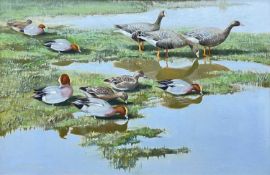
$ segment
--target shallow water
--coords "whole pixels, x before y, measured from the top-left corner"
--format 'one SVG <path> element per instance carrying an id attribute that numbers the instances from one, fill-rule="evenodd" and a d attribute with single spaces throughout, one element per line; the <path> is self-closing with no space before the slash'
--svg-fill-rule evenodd
<path id="1" fill-rule="evenodd" d="M 74 128 L 66 132 L 44 131 L 40 129 L 25 131 L 17 131 L 0 139 L 0 174 L 22 174 L 22 172 L 27 175 L 38 174 L 90 174 L 128 174 L 166 174 L 169 170 L 171 174 L 192 174 L 196 175 L 205 174 L 256 174 L 265 175 L 270 172 L 270 121 L 269 117 L 270 111 L 269 107 L 270 103 L 270 89 L 262 88 L 252 88 L 246 91 L 229 95 L 214 95 L 204 96 L 197 104 L 191 104 L 187 107 L 177 109 L 173 109 L 158 105 L 154 107 L 144 109 L 140 111 L 145 117 L 120 124 L 112 122 L 98 128 Z M 164 146 L 174 148 L 186 146 L 192 149 L 190 153 L 182 155 L 170 155 L 165 158 L 141 158 L 136 163 L 136 167 L 126 171 L 113 169 L 107 160 L 102 158 L 102 156 L 95 146 L 85 147 L 79 146 L 80 140 L 85 133 L 95 130 L 104 132 L 123 131 L 127 129 L 133 129 L 143 126 L 148 126 L 154 128 L 165 128 L 167 132 L 160 137 L 151 139 L 140 138 L 141 142 L 139 145 L 143 147 L 162 147 Z"/>
<path id="2" fill-rule="evenodd" d="M 270 32 L 270 21 L 268 18 L 270 15 L 270 2 L 266 0 L 258 1 L 245 0 L 243 1 L 236 1 L 241 5 L 234 5 L 225 7 L 227 8 L 222 8 L 215 6 L 192 8 L 184 8 L 166 9 L 166 16 L 162 22 L 162 28 L 167 29 L 185 28 L 212 27 L 210 26 L 224 28 L 233 20 L 239 20 L 246 26 L 233 29 L 233 32 L 242 32 L 261 33 Z M 160 10 L 165 10 L 163 9 L 154 9 L 143 13 L 129 14 L 107 15 L 76 16 L 66 16 L 50 17 L 46 17 L 39 19 L 49 26 L 63 25 L 81 29 L 97 29 L 112 28 L 114 24 L 123 24 L 137 22 L 150 22 L 155 21 L 156 17 Z M 251 15 L 253 14 L 260 14 L 258 15 Z"/>
<path id="3" fill-rule="evenodd" d="M 51 65 L 61 70 L 68 70 L 85 72 L 90 73 L 95 73 L 111 75 L 131 75 L 135 73 L 132 73 L 139 70 L 143 70 L 146 75 L 151 78 L 160 80 L 165 79 L 180 79 L 194 73 L 193 77 L 195 78 L 199 76 L 199 75 L 195 75 L 198 71 L 201 77 L 202 78 L 210 75 L 206 74 L 213 71 L 237 71 L 263 73 L 270 73 L 270 66 L 258 63 L 241 61 L 228 61 L 224 60 L 220 61 L 214 61 L 210 64 L 204 64 L 202 60 L 199 60 L 199 65 L 196 65 L 193 60 L 182 58 L 184 59 L 177 59 L 171 58 L 169 62 L 164 61 L 148 60 L 138 59 L 118 61 L 110 62 L 91 62 L 85 63 L 71 62 L 70 61 L 68 65 L 60 66 L 56 63 L 58 65 Z"/>

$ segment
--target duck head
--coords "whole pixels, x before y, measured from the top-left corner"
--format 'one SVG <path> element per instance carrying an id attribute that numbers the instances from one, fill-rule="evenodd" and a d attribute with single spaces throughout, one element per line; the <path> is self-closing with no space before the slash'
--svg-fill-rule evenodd
<path id="1" fill-rule="evenodd" d="M 192 86 L 191 93 L 195 93 L 202 94 L 202 86 L 196 83 L 193 83 Z"/>
<path id="2" fill-rule="evenodd" d="M 42 29 L 46 28 L 47 27 L 43 24 L 39 24 L 39 26 L 38 27 Z M 32 22 L 32 21 L 31 20 L 31 22 Z"/>
<path id="3" fill-rule="evenodd" d="M 141 69 L 140 71 L 137 71 L 135 75 L 135 78 L 139 79 L 137 78 L 141 77 L 144 77 L 144 73 Z"/>
<path id="4" fill-rule="evenodd" d="M 128 110 L 125 106 L 121 105 L 120 105 L 113 107 L 114 111 L 115 114 L 120 116 L 121 117 L 126 118 L 124 119 L 128 119 Z"/>
<path id="5" fill-rule="evenodd" d="M 26 24 L 31 24 L 32 22 L 32 20 L 28 19 L 26 22 Z"/>
<path id="6" fill-rule="evenodd" d="M 80 48 L 77 44 L 73 43 L 72 45 L 71 43 L 71 49 L 76 52 L 81 52 Z"/>
<path id="7" fill-rule="evenodd" d="M 119 92 L 116 94 L 120 97 L 118 98 L 121 98 L 126 104 L 128 99 L 128 94 L 124 92 Z"/>
<path id="8" fill-rule="evenodd" d="M 63 74 L 59 77 L 58 82 L 59 82 L 61 86 L 70 85 L 70 79 L 68 75 L 69 74 Z"/>

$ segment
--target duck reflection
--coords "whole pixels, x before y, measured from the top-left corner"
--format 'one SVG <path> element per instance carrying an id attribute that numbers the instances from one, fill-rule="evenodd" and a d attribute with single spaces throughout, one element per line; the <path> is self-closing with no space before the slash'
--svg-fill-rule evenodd
<path id="1" fill-rule="evenodd" d="M 169 108 L 178 109 L 187 107 L 191 104 L 198 104 L 202 102 L 203 96 L 204 95 L 187 96 L 178 96 L 166 95 L 162 97 L 161 105 Z"/>
<path id="2" fill-rule="evenodd" d="M 184 64 L 180 62 L 180 65 L 179 62 L 169 64 L 167 60 L 165 66 L 161 64 L 161 62 L 155 60 L 135 59 L 133 60 L 126 60 L 114 62 L 114 66 L 117 67 L 125 69 L 133 72 L 135 71 L 142 70 L 145 74 L 148 77 L 152 79 L 160 81 L 164 80 L 173 79 L 183 79 L 187 81 L 190 80 L 196 80 L 204 78 L 216 76 L 216 75 L 209 73 L 216 71 L 228 71 L 230 70 L 226 67 L 218 64 L 199 64 L 198 59 L 194 60 L 191 65 L 187 66 L 183 66 Z"/>
<path id="3" fill-rule="evenodd" d="M 105 133 L 113 133 L 117 131 L 118 132 L 124 132 L 127 130 L 128 126 L 128 121 L 125 121 L 123 124 L 123 120 L 121 124 L 119 121 L 107 121 L 106 123 L 98 126 L 93 125 L 83 126 L 65 127 L 55 129 L 58 131 L 60 137 L 62 138 L 66 138 L 67 135 L 70 134 L 82 136 L 84 136 L 92 132 Z"/>

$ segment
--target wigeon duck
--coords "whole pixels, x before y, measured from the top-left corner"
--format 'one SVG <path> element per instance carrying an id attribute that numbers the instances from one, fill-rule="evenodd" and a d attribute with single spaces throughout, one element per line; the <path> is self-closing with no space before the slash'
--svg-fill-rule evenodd
<path id="1" fill-rule="evenodd" d="M 28 19 L 27 21 L 11 21 L 7 22 L 7 26 L 11 27 L 12 29 L 18 32 L 21 32 L 24 28 L 32 23 L 32 20 Z"/>
<path id="2" fill-rule="evenodd" d="M 114 77 L 107 79 L 104 80 L 105 82 L 110 83 L 110 84 L 113 88 L 117 90 L 124 91 L 134 90 L 138 85 L 138 80 L 140 77 L 144 77 L 144 75 L 143 71 L 138 71 L 137 73 L 132 76 L 128 75 L 118 76 L 120 77 Z"/>
<path id="3" fill-rule="evenodd" d="M 213 27 L 202 28 L 196 29 L 192 31 L 188 32 L 185 33 L 186 36 L 190 37 L 195 38 L 198 40 L 199 44 L 203 46 L 204 47 L 203 56 L 204 57 L 206 57 L 207 56 L 206 51 L 207 46 L 208 48 L 208 56 L 212 55 L 211 54 L 211 47 L 214 47 L 224 42 L 229 35 L 231 31 L 232 28 L 237 26 L 244 25 L 237 21 L 232 21 L 224 30 L 222 29 L 217 28 Z"/>
<path id="4" fill-rule="evenodd" d="M 127 103 L 128 96 L 127 93 L 123 92 L 114 92 L 111 88 L 107 87 L 103 87 L 99 86 L 101 87 L 80 87 L 80 90 L 88 97 L 93 97 L 102 99 L 107 101 L 115 99 L 120 98 Z"/>
<path id="5" fill-rule="evenodd" d="M 81 99 L 78 99 L 73 102 L 72 102 L 77 108 L 86 113 L 94 117 L 101 118 L 111 118 L 116 117 L 118 116 L 123 118 L 128 119 L 128 110 L 125 106 L 121 105 L 115 106 L 114 107 L 104 100 L 96 98 L 85 98 Z"/>
<path id="6" fill-rule="evenodd" d="M 60 86 L 50 86 L 43 88 L 39 88 L 41 89 L 34 90 L 34 93 L 33 98 L 37 99 L 44 102 L 48 104 L 56 104 L 61 103 L 67 100 L 71 97 L 73 93 L 73 89 L 71 85 L 69 76 L 66 74 L 62 74 L 59 78 L 59 80 Z"/>
<path id="7" fill-rule="evenodd" d="M 56 39 L 56 40 L 44 42 L 46 43 L 44 45 L 51 48 L 52 50 L 60 52 L 67 52 L 71 51 L 76 52 L 81 52 L 80 48 L 77 44 L 73 43 L 70 43 L 68 40 L 64 39 Z"/>
<path id="8" fill-rule="evenodd" d="M 164 90 L 169 93 L 170 93 L 174 95 L 179 95 L 196 94 L 202 94 L 202 87 L 198 84 L 195 83 L 191 84 L 183 80 L 179 79 L 172 79 L 174 80 L 169 80 L 159 81 L 159 88 L 163 89 Z"/>
<path id="9" fill-rule="evenodd" d="M 20 31 L 23 32 L 25 34 L 30 36 L 34 36 L 42 34 L 46 31 L 44 31 L 45 25 L 43 24 L 36 25 L 34 24 L 29 24 L 31 25 L 27 25 L 23 30 Z"/>
<path id="10" fill-rule="evenodd" d="M 117 28 L 119 32 L 132 39 L 137 42 L 138 42 L 139 50 L 140 51 L 144 50 L 144 44 L 142 39 L 135 37 L 137 36 L 133 34 L 138 30 L 147 32 L 150 31 L 155 31 L 160 29 L 161 22 L 163 18 L 164 16 L 165 18 L 165 12 L 163 11 L 161 11 L 158 16 L 155 22 L 153 23 L 149 23 L 143 22 L 127 24 L 115 25 L 115 28 Z"/>

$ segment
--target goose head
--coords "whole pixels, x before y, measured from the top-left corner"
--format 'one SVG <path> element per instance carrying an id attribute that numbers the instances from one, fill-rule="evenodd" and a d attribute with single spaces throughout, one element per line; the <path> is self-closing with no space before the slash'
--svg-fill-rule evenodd
<path id="1" fill-rule="evenodd" d="M 81 52 L 79 45 L 78 45 L 74 43 L 72 44 L 71 45 L 71 49 L 76 52 Z"/>
<path id="2" fill-rule="evenodd" d="M 160 12 L 159 17 L 165 17 L 165 11 L 164 10 Z"/>
<path id="3" fill-rule="evenodd" d="M 240 21 L 235 20 L 231 22 L 230 26 L 234 26 L 232 27 L 238 26 L 242 26 L 244 25 L 240 23 Z"/>

